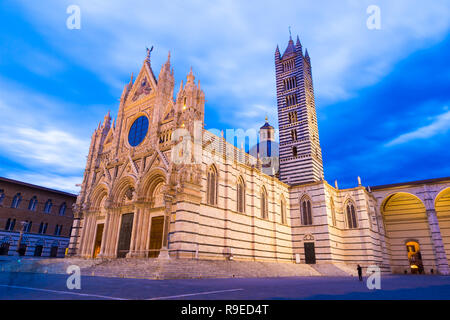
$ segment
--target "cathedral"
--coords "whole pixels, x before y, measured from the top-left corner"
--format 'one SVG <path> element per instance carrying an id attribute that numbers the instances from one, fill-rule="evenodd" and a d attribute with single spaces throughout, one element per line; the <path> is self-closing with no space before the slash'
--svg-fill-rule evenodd
<path id="1" fill-rule="evenodd" d="M 343 189 L 325 182 L 314 95 L 311 59 L 297 37 L 295 42 L 290 38 L 282 55 L 277 45 L 274 59 L 276 80 L 279 144 L 275 143 L 274 127 L 267 122 L 260 128 L 258 145 L 247 152 L 229 143 L 222 134 L 216 135 L 204 128 L 205 94 L 191 69 L 174 96 L 174 74 L 169 55 L 157 78 L 152 68 L 149 50 L 137 77 L 132 76 L 122 93 L 117 117 L 112 119 L 109 112 L 93 133 L 80 193 L 74 206 L 75 223 L 72 230 L 69 254 L 83 258 L 204 259 L 277 262 L 282 263 L 376 265 L 386 272 L 401 273 L 430 273 L 449 274 L 450 240 L 450 177 L 378 186 L 363 186 L 359 177 L 353 188 Z"/>

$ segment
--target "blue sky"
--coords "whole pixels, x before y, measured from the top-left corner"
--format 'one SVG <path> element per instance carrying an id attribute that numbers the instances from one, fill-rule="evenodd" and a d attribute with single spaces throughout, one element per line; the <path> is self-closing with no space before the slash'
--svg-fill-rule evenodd
<path id="1" fill-rule="evenodd" d="M 288 25 L 311 55 L 317 108 L 326 179 L 332 184 L 336 178 L 340 187 L 351 187 L 357 185 L 357 176 L 361 176 L 364 185 L 374 185 L 446 176 L 450 176 L 450 67 L 448 61 L 450 54 L 450 4 L 446 0 L 429 2 L 405 0 L 389 1 L 240 1 L 87 1 L 4 1 L 0 3 L 0 165 L 0 175 L 58 189 L 77 192 L 76 184 L 81 182 L 91 135 L 108 110 L 115 116 L 120 95 L 132 72 L 138 73 L 145 55 L 145 47 L 155 46 L 152 56 L 153 69 L 157 75 L 170 50 L 176 78 L 175 89 L 192 67 L 206 94 L 206 128 L 260 128 L 267 113 L 272 124 L 276 125 L 276 98 L 273 54 L 277 44 L 284 50 L 288 40 Z M 374 4 L 381 8 L 381 30 L 370 30 L 366 27 L 367 7 Z M 66 29 L 67 7 L 74 4 L 81 8 L 81 30 Z"/>

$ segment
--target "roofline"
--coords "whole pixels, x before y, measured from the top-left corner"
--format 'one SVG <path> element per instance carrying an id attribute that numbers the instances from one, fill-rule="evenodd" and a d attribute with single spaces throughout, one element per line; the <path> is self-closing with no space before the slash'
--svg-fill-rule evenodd
<path id="1" fill-rule="evenodd" d="M 49 192 L 56 193 L 76 198 L 77 196 L 78 195 L 74 194 L 58 190 L 32 184 L 21 181 L 11 179 L 3 177 L 0 177 L 0 182 L 14 183 L 15 184 L 22 185 L 28 187 L 34 188 Z"/>
<path id="2" fill-rule="evenodd" d="M 448 181 L 450 182 L 450 177 L 440 177 L 442 178 L 437 178 L 421 180 L 405 182 L 401 183 L 397 183 L 382 185 L 374 186 L 370 186 L 371 191 L 372 190 L 378 190 L 391 188 L 403 186 L 412 185 L 418 185 L 432 183 L 437 183 L 441 182 Z"/>

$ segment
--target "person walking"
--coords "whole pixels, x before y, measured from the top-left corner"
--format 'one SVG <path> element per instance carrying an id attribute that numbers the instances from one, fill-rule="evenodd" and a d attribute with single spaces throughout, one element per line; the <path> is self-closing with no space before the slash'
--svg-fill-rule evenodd
<path id="1" fill-rule="evenodd" d="M 357 268 L 359 280 L 360 281 L 362 281 L 363 280 L 362 275 L 362 268 L 358 263 Z"/>

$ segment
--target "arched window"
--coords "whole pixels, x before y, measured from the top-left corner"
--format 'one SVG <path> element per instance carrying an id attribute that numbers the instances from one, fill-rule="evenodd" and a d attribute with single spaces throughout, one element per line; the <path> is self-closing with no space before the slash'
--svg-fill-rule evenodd
<path id="1" fill-rule="evenodd" d="M 216 205 L 217 203 L 217 187 L 218 185 L 217 172 L 214 166 L 212 166 L 208 169 L 207 180 L 207 203 L 211 205 Z"/>
<path id="2" fill-rule="evenodd" d="M 349 229 L 354 229 L 358 227 L 357 224 L 357 219 L 355 207 L 352 201 L 348 201 L 346 207 L 347 225 Z"/>
<path id="3" fill-rule="evenodd" d="M 332 197 L 330 203 L 331 216 L 332 222 L 332 226 L 336 226 L 336 215 L 334 201 Z"/>
<path id="4" fill-rule="evenodd" d="M 263 219 L 267 219 L 268 217 L 268 199 L 266 190 L 263 186 L 262 188 L 261 195 L 261 216 Z"/>
<path id="5" fill-rule="evenodd" d="M 30 199 L 29 203 L 28 210 L 34 211 L 36 210 L 37 202 L 38 204 L 37 198 L 38 197 L 34 196 Z"/>
<path id="6" fill-rule="evenodd" d="M 238 180 L 237 185 L 237 211 L 241 213 L 245 213 L 245 185 L 241 176 Z"/>
<path id="7" fill-rule="evenodd" d="M 309 198 L 304 198 L 301 202 L 301 210 L 302 224 L 305 225 L 312 225 L 312 211 L 311 202 Z"/>
<path id="8" fill-rule="evenodd" d="M 0 206 L 2 204 L 5 196 L 4 192 L 1 188 L 0 190 Z"/>
<path id="9" fill-rule="evenodd" d="M 62 203 L 59 210 L 59 214 L 60 216 L 64 216 L 65 214 L 65 213 L 67 206 L 65 202 L 63 203 Z"/>
<path id="10" fill-rule="evenodd" d="M 17 193 L 14 197 L 11 205 L 11 208 L 18 208 L 20 203 L 22 199 L 21 193 Z"/>
<path id="11" fill-rule="evenodd" d="M 281 218 L 281 222 L 282 224 L 286 224 L 287 221 L 286 216 L 286 207 L 284 198 L 282 197 L 280 202 Z"/>
<path id="12" fill-rule="evenodd" d="M 51 211 L 52 205 L 52 201 L 50 198 L 45 204 L 44 211 L 46 213 L 50 213 Z"/>
<path id="13" fill-rule="evenodd" d="M 8 218 L 5 226 L 5 230 L 8 231 L 14 231 L 15 226 L 16 222 L 16 219 L 14 219 Z"/>

